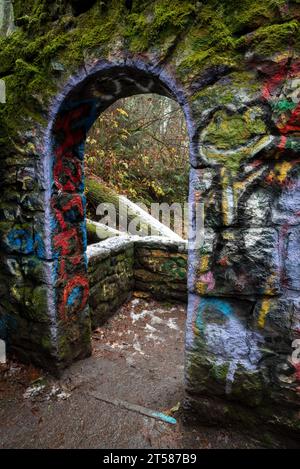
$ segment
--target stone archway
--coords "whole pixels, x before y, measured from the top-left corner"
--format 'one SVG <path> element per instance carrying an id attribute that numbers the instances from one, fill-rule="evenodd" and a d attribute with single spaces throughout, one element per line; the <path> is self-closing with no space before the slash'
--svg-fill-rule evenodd
<path id="1" fill-rule="evenodd" d="M 186 375 L 187 403 L 205 421 L 242 421 L 247 424 L 266 423 L 299 431 L 299 360 L 298 351 L 300 306 L 299 221 L 299 130 L 299 91 L 300 61 L 297 40 L 299 6 L 266 5 L 264 12 L 242 2 L 232 10 L 232 3 L 217 11 L 213 3 L 177 2 L 177 8 L 170 13 L 167 1 L 146 2 L 147 13 L 138 1 L 129 9 L 124 2 L 96 2 L 78 17 L 73 16 L 70 0 L 54 5 L 41 1 L 31 2 L 13 2 L 19 30 L 3 40 L 0 65 L 7 92 L 7 102 L 1 111 L 0 140 L 3 170 L 0 175 L 2 195 L 0 233 L 1 248 L 0 337 L 22 358 L 55 371 L 60 370 L 74 359 L 89 353 L 90 329 L 86 303 L 87 292 L 82 175 L 83 142 L 86 131 L 98 114 L 116 98 L 149 89 L 175 98 L 183 107 L 186 115 L 191 145 L 191 203 L 203 200 L 204 245 L 190 250 L 188 284 L 190 296 L 186 343 Z M 248 17 L 252 18 L 253 32 L 248 29 Z M 196 226 L 193 212 L 190 221 Z"/>
<path id="2" fill-rule="evenodd" d="M 46 256 L 52 265 L 52 274 L 53 284 L 48 296 L 49 305 L 56 322 L 53 328 L 53 339 L 57 348 L 58 358 L 57 365 L 63 367 L 72 362 L 75 358 L 87 356 L 90 352 L 90 318 L 88 310 L 89 285 L 87 272 L 85 211 L 84 180 L 83 164 L 84 156 L 84 143 L 88 131 L 99 115 L 117 99 L 141 93 L 156 93 L 177 100 L 187 113 L 187 107 L 183 93 L 173 80 L 160 70 L 150 71 L 142 61 L 115 64 L 104 62 L 96 65 L 87 73 L 72 80 L 56 103 L 46 137 L 46 157 L 45 168 L 49 187 L 46 193 L 45 210 Z"/>

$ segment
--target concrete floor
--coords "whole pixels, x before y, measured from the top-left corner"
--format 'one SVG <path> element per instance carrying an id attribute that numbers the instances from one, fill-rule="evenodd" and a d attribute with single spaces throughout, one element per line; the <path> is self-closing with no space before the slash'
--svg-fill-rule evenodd
<path id="1" fill-rule="evenodd" d="M 93 339 L 93 355 L 89 358 L 76 363 L 66 371 L 59 381 L 30 366 L 25 366 L 12 361 L 0 368 L 0 448 L 175 448 L 255 448 L 263 446 L 252 438 L 238 431 L 184 425 L 177 410 L 184 398 L 183 374 L 184 370 L 184 334 L 186 311 L 185 305 L 174 305 L 136 298 L 124 305 L 108 323 L 95 331 Z M 138 413 L 133 405 L 164 413 L 177 418 L 177 425 L 172 424 Z M 278 446 L 285 447 L 279 441 Z"/>

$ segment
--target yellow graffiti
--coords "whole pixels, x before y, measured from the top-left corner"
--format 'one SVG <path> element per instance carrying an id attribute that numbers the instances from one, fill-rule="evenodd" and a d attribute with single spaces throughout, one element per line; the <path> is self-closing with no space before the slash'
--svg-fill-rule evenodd
<path id="1" fill-rule="evenodd" d="M 222 235 L 223 239 L 226 240 L 230 241 L 235 240 L 235 233 L 230 231 L 224 231 Z"/>
<path id="2" fill-rule="evenodd" d="M 222 196 L 222 203 L 221 201 L 222 207 L 223 221 L 225 226 L 231 225 L 230 224 L 232 218 L 233 208 L 232 203 L 230 200 L 231 187 L 230 186 L 230 180 L 228 172 L 226 168 L 222 168 L 221 171 Z"/>
<path id="3" fill-rule="evenodd" d="M 251 184 L 261 176 L 267 167 L 265 165 L 260 167 L 256 170 L 249 174 L 247 174 L 244 180 L 232 181 L 232 173 L 225 168 L 222 168 L 220 173 L 221 177 L 222 193 L 222 211 L 223 221 L 225 226 L 230 226 L 231 223 L 236 213 L 239 201 L 241 197 L 249 186 Z"/>
<path id="4" fill-rule="evenodd" d="M 234 191 L 237 193 L 238 198 L 242 195 L 243 195 L 245 191 L 249 186 L 252 183 L 259 178 L 262 174 L 266 167 L 267 166 L 262 166 L 264 167 L 260 167 L 255 171 L 251 173 L 246 175 L 244 180 L 235 181 L 233 184 Z"/>
<path id="5" fill-rule="evenodd" d="M 272 57 L 272 60 L 277 63 L 280 63 L 284 61 L 285 60 L 289 60 L 287 59 L 292 58 L 292 55 L 290 51 L 285 52 L 276 54 Z"/>
<path id="6" fill-rule="evenodd" d="M 270 295 L 274 294 L 274 284 L 276 283 L 277 275 L 276 273 L 271 273 L 266 281 L 264 290 L 264 294 L 266 295 Z"/>
<path id="7" fill-rule="evenodd" d="M 196 290 L 198 293 L 198 294 L 202 295 L 206 293 L 207 289 L 207 284 L 203 282 L 199 281 L 197 282 L 196 283 Z"/>
<path id="8" fill-rule="evenodd" d="M 200 259 L 200 273 L 206 272 L 209 268 L 210 255 L 202 255 Z"/>
<path id="9" fill-rule="evenodd" d="M 262 302 L 259 316 L 258 321 L 258 323 L 259 327 L 263 328 L 265 327 L 265 323 L 266 317 L 269 312 L 271 304 L 271 300 L 269 298 L 265 298 Z"/>
<path id="10" fill-rule="evenodd" d="M 279 163 L 275 165 L 275 169 L 276 177 L 279 183 L 283 183 L 286 180 L 288 173 L 293 166 L 293 163 L 291 162 L 285 161 L 280 164 L 281 163 Z"/>

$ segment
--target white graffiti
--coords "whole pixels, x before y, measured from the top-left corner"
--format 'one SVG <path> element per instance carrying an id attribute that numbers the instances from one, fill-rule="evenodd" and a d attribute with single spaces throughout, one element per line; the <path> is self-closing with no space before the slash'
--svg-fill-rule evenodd
<path id="1" fill-rule="evenodd" d="M 0 362 L 1 364 L 5 364 L 6 362 L 6 344 L 4 340 L 0 339 Z"/>
<path id="2" fill-rule="evenodd" d="M 256 372 L 262 355 L 259 346 L 259 340 L 261 337 L 256 333 L 246 329 L 244 325 L 235 316 L 231 315 L 227 318 L 226 324 L 209 323 L 205 327 L 206 343 L 210 344 L 210 348 L 216 356 L 216 365 L 224 365 L 229 364 L 226 380 L 226 393 L 230 394 L 232 390 L 232 385 L 234 381 L 235 374 L 239 366 L 243 367 L 250 372 Z"/>
<path id="3" fill-rule="evenodd" d="M 140 93 L 150 93 L 154 86 L 154 81 L 152 78 L 148 79 L 148 83 L 143 85 L 134 79 L 125 75 L 123 77 L 121 74 L 120 78 L 105 80 L 97 83 L 93 87 L 93 94 L 97 97 L 104 101 L 109 101 L 116 100 L 121 93 L 124 87 L 124 83 L 121 82 L 121 80 L 126 81 L 135 86 Z M 110 92 L 101 91 L 101 85 L 105 83 L 105 82 L 109 84 L 110 87 L 114 87 L 114 89 L 111 89 Z"/>
<path id="4" fill-rule="evenodd" d="M 291 358 L 294 365 L 298 365 L 300 362 L 300 339 L 295 339 L 292 344 L 292 348 L 294 348 L 295 349 L 292 354 Z"/>
<path id="5" fill-rule="evenodd" d="M 5 81 L 1 79 L 0 82 L 0 102 L 1 104 L 5 104 L 6 102 L 6 90 Z"/>
<path id="6" fill-rule="evenodd" d="M 16 28 L 14 22 L 14 16 L 13 5 L 11 0 L 0 0 L 0 36 L 8 36 L 14 32 Z"/>

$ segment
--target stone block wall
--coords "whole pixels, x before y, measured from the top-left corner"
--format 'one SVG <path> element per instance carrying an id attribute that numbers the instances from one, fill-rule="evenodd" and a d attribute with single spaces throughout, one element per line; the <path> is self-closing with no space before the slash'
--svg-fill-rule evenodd
<path id="1" fill-rule="evenodd" d="M 134 242 L 126 238 L 120 238 L 116 237 L 90 246 L 88 248 L 88 274 L 90 287 L 89 300 L 90 312 L 92 328 L 102 325 L 112 314 L 130 295 L 134 285 L 134 275 L 133 271 L 134 259 Z"/>
<path id="2" fill-rule="evenodd" d="M 103 324 L 114 312 L 131 295 L 133 290 L 144 292 L 158 299 L 174 301 L 187 301 L 187 244 L 155 236 L 142 238 L 138 237 L 124 237 L 113 238 L 88 246 L 87 250 L 88 260 L 88 272 L 90 287 L 89 302 L 92 327 L 97 327 Z"/>
<path id="3" fill-rule="evenodd" d="M 135 289 L 141 291 L 147 292 L 156 298 L 162 300 L 172 300 L 187 301 L 187 243 L 175 242 L 168 240 L 163 241 L 154 237 L 149 237 L 145 239 L 137 239 L 135 243 L 135 260 L 134 267 Z"/>

